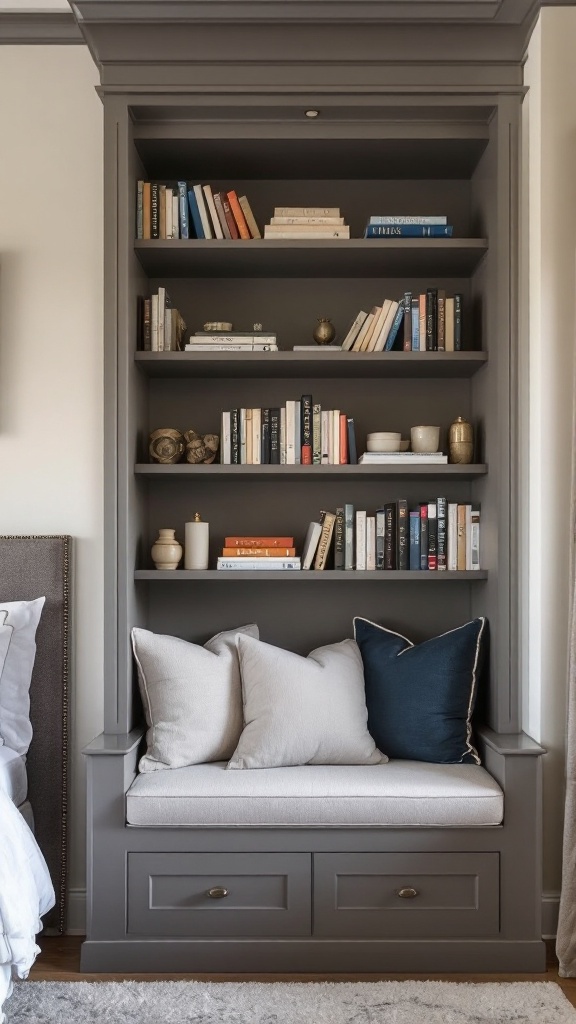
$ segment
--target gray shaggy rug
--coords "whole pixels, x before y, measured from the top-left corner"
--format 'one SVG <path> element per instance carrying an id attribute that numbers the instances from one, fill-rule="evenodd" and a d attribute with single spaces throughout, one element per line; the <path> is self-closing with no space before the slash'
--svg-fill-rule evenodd
<path id="1" fill-rule="evenodd" d="M 13 995 L 4 1006 L 8 1024 L 168 1024 L 576 1024 L 576 1013 L 557 984 L 544 982 L 484 983 L 477 984 L 427 981 L 335 983 L 175 982 L 37 982 L 27 981 L 16 985 Z"/>

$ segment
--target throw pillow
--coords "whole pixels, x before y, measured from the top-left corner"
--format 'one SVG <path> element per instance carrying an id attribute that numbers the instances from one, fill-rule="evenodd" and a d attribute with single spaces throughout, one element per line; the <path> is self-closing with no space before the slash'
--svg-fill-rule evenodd
<path id="1" fill-rule="evenodd" d="M 236 639 L 238 633 L 258 638 L 258 626 L 251 624 L 217 634 L 203 646 L 190 643 L 173 636 L 157 634 L 141 628 L 132 629 L 132 642 L 147 725 L 147 750 L 139 764 L 140 771 L 145 772 L 228 759 L 236 746 L 242 729 L 242 698 Z"/>
<path id="2" fill-rule="evenodd" d="M 5 745 L 21 755 L 26 754 L 32 738 L 32 728 L 29 717 L 30 703 L 29 692 L 36 651 L 35 635 L 46 598 L 42 597 L 32 601 L 0 602 L 0 620 L 2 624 L 2 636 L 0 640 L 0 648 L 4 653 L 3 663 L 0 653 L 0 735 Z"/>
<path id="3" fill-rule="evenodd" d="M 237 747 L 228 765 L 228 769 L 265 768 L 311 764 L 377 764 L 388 760 L 377 748 L 368 731 L 361 656 L 353 639 L 318 648 L 305 657 L 241 635 L 237 640 L 241 670 L 245 725 Z"/>
<path id="4" fill-rule="evenodd" d="M 444 634 L 415 645 L 400 634 L 357 616 L 354 620 L 354 633 L 363 659 L 368 713 L 368 727 L 377 744 L 387 751 L 390 757 L 441 763 L 481 763 L 472 742 L 471 718 L 474 707 L 486 633 L 486 619 L 478 618 Z"/>

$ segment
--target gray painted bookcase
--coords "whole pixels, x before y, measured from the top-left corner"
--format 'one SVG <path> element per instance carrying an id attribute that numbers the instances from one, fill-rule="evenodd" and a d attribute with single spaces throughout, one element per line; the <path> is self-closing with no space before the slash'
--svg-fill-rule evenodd
<path id="1" fill-rule="evenodd" d="M 540 748 L 519 731 L 517 433 L 519 152 L 523 54 L 535 8 L 519 2 L 435 4 L 341 3 L 114 3 L 79 2 L 80 25 L 101 70 L 105 114 L 106 248 L 106 510 L 107 518 L 105 731 L 88 749 L 88 929 L 82 957 L 84 970 L 257 971 L 541 970 L 545 961 L 540 926 Z M 301 652 L 350 635 L 354 614 L 385 623 L 417 641 L 452 628 L 479 613 L 491 623 L 490 668 L 479 737 L 485 764 L 505 791 L 505 822 L 499 827 L 468 829 L 178 829 L 126 827 L 124 794 L 135 774 L 142 731 L 128 639 L 133 624 L 200 642 L 223 629 L 256 620 L 263 640 Z M 234 574 L 154 571 L 149 552 L 159 527 L 172 526 L 183 540 L 183 526 L 197 509 L 210 524 L 212 565 L 225 534 L 290 534 L 301 545 L 309 520 L 345 501 L 370 510 L 401 496 L 413 502 L 441 494 L 449 500 L 479 502 L 482 510 L 482 571 L 478 573 L 381 573 Z M 219 432 L 221 409 L 278 405 L 304 393 L 354 416 L 359 444 L 370 429 L 408 429 L 417 421 L 443 424 L 462 414 L 476 426 L 477 458 L 470 467 L 286 467 L 149 465 L 147 435 L 159 425 Z M 352 230 L 351 241 L 134 241 L 137 179 L 200 182 L 245 193 L 261 226 L 276 205 L 339 206 Z M 331 316 L 341 335 L 360 308 L 433 285 L 464 296 L 465 352 L 350 355 L 291 352 L 292 345 L 307 343 L 318 316 Z M 211 868 L 241 875 L 245 866 L 289 878 L 300 903 L 262 935 L 254 935 L 245 911 L 201 925 L 190 915 L 148 906 L 148 878 L 163 870 L 182 875 Z M 192 330 L 215 318 L 277 331 L 282 351 L 268 356 L 136 352 L 136 297 L 165 285 Z M 329 904 L 334 875 L 343 866 L 359 876 L 403 871 L 440 878 L 435 908 L 399 908 L 375 924 L 369 905 L 348 925 Z M 445 212 L 455 231 L 452 239 L 365 240 L 360 237 L 369 214 Z M 463 873 L 477 879 L 481 898 L 463 914 L 450 884 Z"/>

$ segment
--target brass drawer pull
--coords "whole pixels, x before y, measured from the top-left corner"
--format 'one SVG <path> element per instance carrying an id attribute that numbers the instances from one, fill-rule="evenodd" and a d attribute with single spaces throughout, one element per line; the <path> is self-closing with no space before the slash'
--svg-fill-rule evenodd
<path id="1" fill-rule="evenodd" d="M 397 891 L 397 896 L 401 898 L 408 899 L 412 899 L 418 896 L 419 894 L 417 890 L 411 887 L 405 887 Z"/>
<path id="2" fill-rule="evenodd" d="M 229 892 L 226 888 L 217 886 L 212 888 L 207 891 L 207 895 L 211 898 L 216 899 L 220 899 L 228 896 Z"/>

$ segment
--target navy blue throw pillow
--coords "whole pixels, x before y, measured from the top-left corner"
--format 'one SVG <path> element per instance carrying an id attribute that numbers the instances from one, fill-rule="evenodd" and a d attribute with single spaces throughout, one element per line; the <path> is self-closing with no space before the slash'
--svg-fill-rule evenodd
<path id="1" fill-rule="evenodd" d="M 417 760 L 436 763 L 481 763 L 472 742 L 471 720 L 482 662 L 487 623 L 485 618 L 478 618 L 460 627 L 415 646 L 402 635 L 357 616 L 354 620 L 354 634 L 363 659 L 369 730 L 379 749 L 391 758 Z"/>

